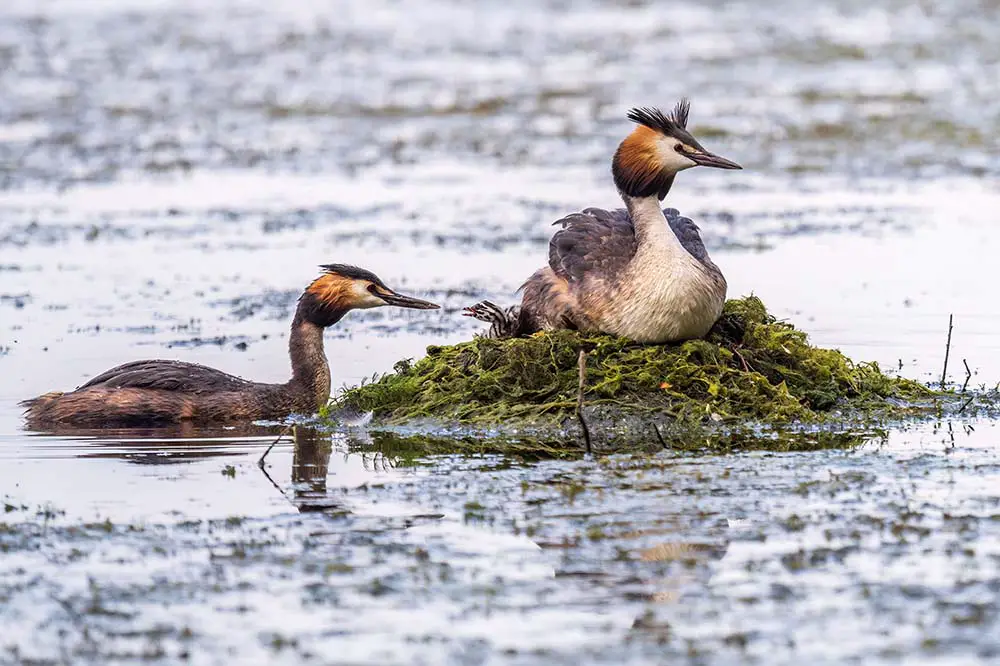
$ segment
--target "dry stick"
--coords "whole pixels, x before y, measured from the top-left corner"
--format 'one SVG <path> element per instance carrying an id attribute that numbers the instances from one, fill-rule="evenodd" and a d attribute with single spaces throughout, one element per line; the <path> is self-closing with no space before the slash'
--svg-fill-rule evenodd
<path id="1" fill-rule="evenodd" d="M 665 450 L 669 448 L 660 431 L 657 425 L 654 422 L 653 427 L 654 431 L 660 443 Z"/>
<path id="2" fill-rule="evenodd" d="M 271 484 L 285 499 L 294 504 L 294 502 L 281 487 L 279 484 L 277 484 L 267 471 L 266 467 L 262 464 L 259 464 L 259 468 L 265 477 Z"/>
<path id="3" fill-rule="evenodd" d="M 580 348 L 578 359 L 578 368 L 579 374 L 577 404 L 576 413 L 582 429 L 586 447 L 586 452 L 591 455 L 592 452 L 591 437 L 590 432 L 583 413 L 584 395 L 586 372 L 586 352 Z"/>
<path id="4" fill-rule="evenodd" d="M 743 368 L 745 372 L 750 372 L 750 368 L 742 354 L 737 350 L 733 349 L 734 352 L 740 360 L 742 364 Z"/>
<path id="5" fill-rule="evenodd" d="M 963 364 L 965 368 L 966 372 L 966 377 L 961 390 L 961 394 L 965 392 L 972 374 L 967 363 L 966 359 L 963 359 Z"/>
<path id="6" fill-rule="evenodd" d="M 959 414 L 963 413 L 965 409 L 969 406 L 974 399 L 975 396 L 970 396 L 964 403 L 957 412 L 957 414 Z"/>
<path id="7" fill-rule="evenodd" d="M 944 389 L 948 364 L 953 324 L 953 314 L 950 314 L 945 356 L 940 386 L 942 390 Z"/>
<path id="8" fill-rule="evenodd" d="M 262 455 L 258 461 L 258 466 L 262 469 L 264 469 L 264 463 L 265 459 L 270 452 L 279 441 L 294 427 L 294 424 L 289 424 L 283 429 Z"/>

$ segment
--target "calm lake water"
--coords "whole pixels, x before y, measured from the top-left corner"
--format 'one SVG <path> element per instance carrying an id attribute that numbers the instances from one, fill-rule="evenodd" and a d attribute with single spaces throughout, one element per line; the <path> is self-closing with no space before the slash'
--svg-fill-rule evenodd
<path id="1" fill-rule="evenodd" d="M 810 452 L 530 461 L 500 456 L 434 456 L 362 431 L 284 436 L 261 471 L 256 462 L 281 427 L 47 435 L 23 431 L 18 401 L 46 391 L 70 389 L 110 366 L 142 357 L 177 357 L 268 382 L 287 378 L 286 330 L 298 295 L 323 262 L 354 263 L 374 271 L 392 287 L 443 303 L 441 312 L 379 310 L 352 313 L 326 335 L 335 386 L 352 385 L 434 345 L 468 339 L 478 328 L 459 311 L 480 298 L 512 303 L 514 290 L 545 258 L 553 220 L 582 207 L 618 205 L 608 168 L 631 106 L 693 101 L 691 127 L 707 148 L 742 163 L 744 172 L 693 170 L 680 175 L 667 201 L 695 219 L 734 296 L 754 293 L 820 343 L 924 381 L 940 379 L 949 314 L 955 317 L 948 379 L 991 388 L 1000 382 L 1000 314 L 995 293 L 1000 119 L 1000 23 L 995 2 L 723 2 L 463 2 L 402 0 L 247 2 L 8 0 L 0 10 L 0 501 L 0 663 L 476 664 L 994 663 L 1000 655 L 1000 433 L 991 421 L 956 419 L 902 426 L 880 437 L 844 436 L 843 447 Z"/>

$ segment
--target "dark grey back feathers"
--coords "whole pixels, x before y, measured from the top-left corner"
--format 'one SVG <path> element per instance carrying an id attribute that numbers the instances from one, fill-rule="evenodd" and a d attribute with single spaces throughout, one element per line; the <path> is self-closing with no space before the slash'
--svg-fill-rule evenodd
<path id="1" fill-rule="evenodd" d="M 128 388 L 183 392 L 190 393 L 239 391 L 245 390 L 254 383 L 206 366 L 186 362 L 169 360 L 142 360 L 124 364 L 111 369 L 97 376 L 80 386 L 77 390 L 96 387 L 109 388 Z"/>
<path id="2" fill-rule="evenodd" d="M 626 209 L 607 210 L 598 208 L 588 208 L 583 211 L 566 216 L 554 223 L 563 227 L 553 235 L 549 245 L 549 266 L 556 274 L 570 282 L 580 281 L 587 275 L 617 277 L 624 271 L 634 256 L 638 247 L 633 222 Z M 677 209 L 665 208 L 663 213 L 670 227 L 683 246 L 693 257 L 706 266 L 712 266 L 697 226 L 691 219 L 681 216 Z"/>

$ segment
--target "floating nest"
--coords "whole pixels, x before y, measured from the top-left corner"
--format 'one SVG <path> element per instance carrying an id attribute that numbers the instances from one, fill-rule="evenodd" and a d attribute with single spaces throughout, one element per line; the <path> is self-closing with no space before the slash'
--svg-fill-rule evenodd
<path id="1" fill-rule="evenodd" d="M 582 392 L 585 409 L 602 428 L 635 428 L 640 424 L 659 424 L 672 431 L 701 425 L 735 423 L 765 425 L 796 423 L 816 424 L 848 418 L 904 418 L 937 395 L 921 383 L 884 374 L 876 363 L 855 363 L 838 351 L 810 346 L 806 334 L 768 314 L 762 300 L 752 296 L 726 302 L 723 315 L 705 339 L 665 345 L 646 345 L 619 338 L 568 331 L 543 332 L 527 338 L 497 340 L 481 338 L 452 346 L 430 346 L 423 360 L 397 362 L 394 372 L 344 392 L 334 407 L 373 412 L 380 423 L 397 424 L 431 420 L 438 423 L 506 429 L 545 426 L 567 427 L 575 421 L 579 395 L 579 354 L 586 351 L 586 369 Z"/>

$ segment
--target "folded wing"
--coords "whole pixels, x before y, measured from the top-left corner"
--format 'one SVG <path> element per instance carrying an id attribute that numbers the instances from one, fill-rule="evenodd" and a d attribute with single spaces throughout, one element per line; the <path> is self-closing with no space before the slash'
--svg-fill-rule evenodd
<path id="1" fill-rule="evenodd" d="M 637 247 L 634 225 L 626 209 L 605 210 L 598 208 L 588 208 L 580 212 L 569 215 L 554 223 L 563 227 L 553 235 L 549 245 L 549 265 L 553 272 L 571 284 L 581 282 L 586 275 L 598 276 L 615 276 L 621 274 L 635 255 Z M 687 251 L 697 260 L 706 264 L 710 262 L 697 225 L 691 219 L 681 216 L 677 209 L 667 208 L 663 212 L 668 224 Z"/>
<path id="2" fill-rule="evenodd" d="M 236 391 L 245 389 L 253 383 L 240 378 L 202 365 L 178 361 L 162 360 L 145 360 L 127 363 L 111 369 L 95 377 L 79 387 L 77 390 L 96 387 L 111 388 L 139 388 L 157 390 L 198 393 L 203 391 L 214 392 Z"/>

